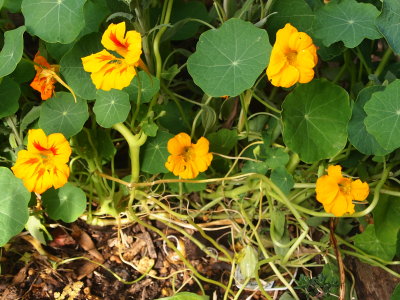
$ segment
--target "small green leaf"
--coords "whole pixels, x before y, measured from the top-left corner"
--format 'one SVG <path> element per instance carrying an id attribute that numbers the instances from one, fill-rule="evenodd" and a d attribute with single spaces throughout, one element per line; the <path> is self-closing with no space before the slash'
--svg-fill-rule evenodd
<path id="1" fill-rule="evenodd" d="M 116 123 L 124 122 L 129 114 L 131 108 L 129 99 L 129 95 L 123 91 L 113 89 L 109 91 L 98 90 L 97 92 L 96 101 L 93 110 L 96 116 L 97 123 L 103 127 L 108 128 L 112 127 Z"/>
<path id="2" fill-rule="evenodd" d="M 141 70 L 134 78 L 130 84 L 126 89 L 132 101 L 137 102 L 138 92 L 138 77 L 140 81 L 141 93 L 141 98 L 140 103 L 149 103 L 155 94 L 159 91 L 160 87 L 160 83 L 159 79 Z"/>
<path id="3" fill-rule="evenodd" d="M 154 137 L 156 136 L 158 130 L 158 126 L 155 123 L 146 121 L 142 123 L 142 127 L 143 131 L 147 136 Z"/>
<path id="4" fill-rule="evenodd" d="M 251 246 L 250 245 L 246 245 L 241 251 L 239 254 L 240 258 L 239 259 L 239 263 L 240 271 L 244 279 L 250 278 L 254 278 L 255 276 L 255 272 L 257 271 L 258 255 L 257 251 Z"/>
<path id="5" fill-rule="evenodd" d="M 22 57 L 23 51 L 23 35 L 25 31 L 25 26 L 18 27 L 19 28 L 5 32 L 4 37 L 4 44 L 3 48 L 0 53 L 0 77 L 3 77 L 13 72 L 18 64 Z"/>
<path id="6" fill-rule="evenodd" d="M 398 284 L 397 285 L 392 294 L 390 300 L 396 300 L 400 299 L 400 283 Z"/>
<path id="7" fill-rule="evenodd" d="M 367 114 L 367 116 L 364 121 L 368 132 L 373 135 L 379 144 L 385 149 L 391 151 L 399 147 L 400 147 L 400 97 L 399 99 L 400 91 L 400 80 L 398 79 L 388 85 L 384 91 L 376 92 L 372 95 L 370 100 L 365 104 L 364 109 Z"/>
<path id="8" fill-rule="evenodd" d="M 398 241 L 398 237 L 400 232 L 400 197 L 381 195 L 378 204 L 373 212 L 375 229 L 375 233 L 378 240 L 382 241 L 385 243 L 389 243 L 392 245 L 396 245 Z M 396 249 L 393 247 L 393 256 L 395 252 L 396 254 Z"/>
<path id="9" fill-rule="evenodd" d="M 22 0 L 4 0 L 3 3 L 3 7 L 8 9 L 10 12 L 14 13 L 18 13 L 22 10 L 21 9 Z"/>
<path id="10" fill-rule="evenodd" d="M 356 149 L 362 153 L 368 155 L 377 155 L 382 156 L 387 154 L 391 152 L 382 148 L 373 135 L 368 132 L 364 123 L 364 121 L 367 116 L 364 110 L 364 106 L 370 99 L 373 93 L 384 90 L 384 86 L 372 86 L 363 89 L 359 93 L 356 101 L 353 107 L 352 117 L 349 123 L 348 130 L 349 140 Z"/>
<path id="11" fill-rule="evenodd" d="M 376 7 L 371 4 L 365 3 L 359 3 L 354 0 L 343 0 L 341 1 L 332 1 L 316 11 L 316 19 L 314 25 L 314 32 L 317 38 L 321 39 L 326 47 L 341 40 L 347 48 L 353 48 L 359 45 L 363 39 L 377 39 L 382 37 L 375 24 L 375 20 L 379 13 Z"/>
<path id="12" fill-rule="evenodd" d="M 290 149 L 299 154 L 300 158 L 305 162 L 310 163 L 323 159 L 333 157 L 343 149 L 347 141 L 347 126 L 351 113 L 348 93 L 342 88 L 329 82 L 321 80 L 315 80 L 310 83 L 298 86 L 287 96 L 283 104 L 283 111 L 282 116 L 284 128 L 283 135 L 285 143 Z"/>
<path id="13" fill-rule="evenodd" d="M 188 292 L 179 292 L 173 296 L 161 298 L 155 299 L 158 300 L 209 300 L 209 298 L 208 296 L 204 296 L 198 295 L 194 293 Z"/>
<path id="14" fill-rule="evenodd" d="M 286 220 L 285 213 L 275 208 L 271 210 L 271 223 L 273 226 L 274 231 L 276 234 L 276 238 L 280 239 L 281 238 L 282 238 L 285 231 L 286 225 Z"/>
<path id="15" fill-rule="evenodd" d="M 207 105 L 206 105 L 202 107 L 202 112 L 201 117 L 202 125 L 206 133 L 211 127 L 213 127 L 217 119 L 217 116 L 215 110 L 211 107 Z"/>
<path id="16" fill-rule="evenodd" d="M 19 107 L 19 100 L 21 93 L 20 89 L 18 84 L 10 78 L 4 77 L 0 84 L 0 118 L 6 117 L 16 113 Z"/>
<path id="17" fill-rule="evenodd" d="M 295 182 L 294 181 L 293 176 L 288 172 L 284 166 L 280 166 L 272 171 L 271 174 L 271 181 L 280 188 L 283 193 L 288 194 L 293 187 Z"/>
<path id="18" fill-rule="evenodd" d="M 79 188 L 70 183 L 66 183 L 64 186 L 58 189 L 51 189 L 42 194 L 42 198 L 43 204 L 46 209 L 46 211 L 51 218 L 55 220 L 61 220 L 68 223 L 74 222 L 80 215 L 82 215 L 86 208 L 86 196 L 84 192 Z"/>
<path id="19" fill-rule="evenodd" d="M 376 25 L 390 46 L 396 54 L 400 54 L 400 24 L 399 20 L 400 14 L 400 6 L 398 0 L 384 0 L 383 3 L 382 12 L 376 20 Z"/>
<path id="20" fill-rule="evenodd" d="M 292 25 L 302 32 L 311 33 L 312 31 L 312 26 L 314 22 L 315 16 L 310 6 L 303 0 L 273 0 L 268 12 L 270 15 L 267 20 L 267 24 L 266 27 L 271 41 L 275 41 L 275 36 L 277 31 L 282 28 L 288 23 Z"/>
<path id="21" fill-rule="evenodd" d="M 46 101 L 41 105 L 41 109 L 39 121 L 39 127 L 43 129 L 47 134 L 56 133 L 62 133 L 67 138 L 68 138 L 76 134 L 82 129 L 84 124 L 89 116 L 87 102 L 78 98 L 75 104 L 73 96 L 69 93 L 63 92 L 59 92 L 52 98 Z"/>
<path id="22" fill-rule="evenodd" d="M 268 166 L 269 168 L 274 169 L 278 168 L 279 167 L 283 167 L 288 163 L 289 159 L 289 155 L 283 149 L 279 148 L 267 148 L 266 154 L 266 158 L 265 162 Z"/>
<path id="23" fill-rule="evenodd" d="M 220 97 L 225 95 L 232 96 L 236 96 L 245 90 L 252 87 L 254 83 L 262 71 L 266 68 L 271 49 L 266 31 L 258 28 L 252 24 L 238 19 L 230 19 L 224 23 L 221 27 L 215 30 L 208 30 L 201 35 L 196 48 L 196 52 L 188 58 L 188 70 L 194 81 L 206 94 L 215 97 Z"/>
<path id="24" fill-rule="evenodd" d="M 167 144 L 169 140 L 174 136 L 167 132 L 163 131 L 159 131 L 156 137 L 153 138 L 149 138 L 143 147 L 143 155 L 142 159 L 141 170 L 150 174 L 165 173 L 169 172 L 165 167 L 165 163 L 169 155 L 167 148 Z"/>
<path id="25" fill-rule="evenodd" d="M 71 42 L 76 38 L 83 28 L 85 24 L 83 9 L 86 0 L 23 0 L 21 9 L 24 16 L 27 29 L 28 32 L 38 37 L 47 42 L 54 43 L 58 42 L 66 44 Z"/>
<path id="26" fill-rule="evenodd" d="M 379 257 L 384 260 L 388 261 L 392 260 L 396 252 L 396 243 L 393 243 L 393 241 L 380 240 L 376 235 L 375 226 L 374 224 L 369 224 L 365 229 L 363 233 L 357 234 L 354 238 L 354 242 L 355 246 L 359 248 L 368 254 Z"/>
<path id="27" fill-rule="evenodd" d="M 32 63 L 26 60 L 21 60 L 17 65 L 15 70 L 10 74 L 10 77 L 16 82 L 20 84 L 21 83 L 32 81 L 36 73 L 36 72 Z"/>
<path id="28" fill-rule="evenodd" d="M 268 165 L 263 161 L 256 162 L 254 161 L 246 161 L 243 166 L 242 168 L 242 172 L 245 173 L 256 173 L 265 175 L 269 169 Z"/>
<path id="29" fill-rule="evenodd" d="M 223 128 L 216 132 L 211 133 L 206 136 L 210 143 L 210 152 L 214 152 L 227 155 L 236 145 L 238 140 L 238 135 L 236 130 L 231 130 Z"/>
<path id="30" fill-rule="evenodd" d="M 20 128 L 21 132 L 25 131 L 26 128 L 32 123 L 37 120 L 40 116 L 40 114 L 41 106 L 34 106 L 23 118 L 20 124 Z"/>
<path id="31" fill-rule="evenodd" d="M 83 9 L 84 13 L 85 25 L 83 29 L 79 34 L 79 38 L 85 35 L 98 31 L 101 24 L 110 13 L 110 11 L 107 6 L 104 0 L 88 0 L 85 4 Z"/>
<path id="32" fill-rule="evenodd" d="M 25 227 L 33 237 L 40 241 L 40 243 L 46 245 L 46 239 L 43 231 L 44 225 L 43 225 L 38 217 L 34 215 L 30 215 L 28 220 L 25 226 Z"/>
<path id="33" fill-rule="evenodd" d="M 15 177 L 9 169 L 4 167 L 0 167 L 0 188 L 2 195 L 0 198 L 0 247 L 4 246 L 9 240 L 11 238 L 22 230 L 28 220 L 28 205 L 30 198 L 30 194 L 23 184 L 21 180 Z"/>
<path id="34" fill-rule="evenodd" d="M 91 80 L 90 73 L 84 71 L 81 58 L 85 57 L 94 53 L 98 52 L 103 48 L 100 42 L 101 40 L 101 35 L 97 33 L 93 33 L 82 38 L 78 41 L 68 53 L 63 56 L 60 62 L 61 69 L 59 69 L 67 82 L 78 96 L 84 99 L 89 100 L 95 99 L 97 90 Z"/>

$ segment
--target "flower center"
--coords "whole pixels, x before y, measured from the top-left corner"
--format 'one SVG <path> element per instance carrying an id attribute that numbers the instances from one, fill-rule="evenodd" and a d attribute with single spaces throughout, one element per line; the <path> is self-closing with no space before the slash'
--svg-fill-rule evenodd
<path id="1" fill-rule="evenodd" d="M 296 63 L 297 57 L 298 52 L 296 51 L 290 51 L 286 56 L 288 61 L 290 65 L 294 65 Z"/>
<path id="2" fill-rule="evenodd" d="M 185 161 L 187 162 L 193 160 L 195 154 L 192 147 L 190 145 L 189 147 L 185 147 L 183 155 Z"/>
<path id="3" fill-rule="evenodd" d="M 339 183 L 339 188 L 342 193 L 348 195 L 351 193 L 351 180 L 346 178 L 343 178 Z"/>

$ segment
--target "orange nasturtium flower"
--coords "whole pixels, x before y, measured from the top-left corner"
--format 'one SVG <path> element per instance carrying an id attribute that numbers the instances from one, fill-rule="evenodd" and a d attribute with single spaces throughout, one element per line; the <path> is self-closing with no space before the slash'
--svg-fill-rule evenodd
<path id="1" fill-rule="evenodd" d="M 40 92 L 42 100 L 46 100 L 52 97 L 55 87 L 54 85 L 57 81 L 53 75 L 60 70 L 58 65 L 50 65 L 45 57 L 41 56 L 39 52 L 34 56 L 34 63 L 36 63 L 34 67 L 37 73 L 36 73 L 35 77 L 30 85 L 34 89 Z"/>
<path id="2" fill-rule="evenodd" d="M 318 201 L 322 203 L 326 212 L 334 214 L 336 216 L 343 216 L 345 213 L 354 214 L 354 207 L 353 200 L 362 201 L 366 199 L 369 193 L 369 187 L 367 183 L 358 179 L 354 181 L 352 179 L 343 177 L 341 171 L 341 166 L 337 165 L 333 166 L 332 165 L 328 167 L 328 174 L 320 177 L 316 183 L 316 197 Z"/>
<path id="3" fill-rule="evenodd" d="M 207 170 L 213 158 L 212 153 L 209 153 L 209 142 L 205 137 L 201 137 L 196 144 L 193 144 L 189 135 L 185 133 L 180 133 L 169 140 L 167 146 L 168 152 L 171 154 L 168 158 L 165 167 L 175 175 L 183 179 L 192 179 L 198 176 L 199 172 L 203 172 Z"/>
<path id="4" fill-rule="evenodd" d="M 15 165 L 11 168 L 17 178 L 22 179 L 25 186 L 30 192 L 34 191 L 36 193 L 41 194 L 52 186 L 56 189 L 61 187 L 67 182 L 70 172 L 67 163 L 71 154 L 71 147 L 65 137 L 60 133 L 54 133 L 46 136 L 42 129 L 31 129 L 28 133 L 28 141 L 27 150 L 20 150 Z"/>
<path id="5" fill-rule="evenodd" d="M 126 32 L 125 21 L 118 24 L 110 24 L 102 37 L 101 43 L 105 48 L 118 54 L 118 57 L 104 49 L 99 52 L 82 58 L 83 67 L 86 72 L 90 72 L 92 80 L 97 89 L 101 89 L 107 91 L 114 89 L 121 90 L 129 85 L 136 74 L 135 67 L 142 66 L 140 56 L 142 52 L 141 47 L 141 34 L 133 30 Z"/>
<path id="6" fill-rule="evenodd" d="M 276 36 L 276 41 L 272 50 L 268 67 L 266 73 L 272 85 L 287 88 L 292 86 L 296 83 L 308 83 L 314 78 L 314 68 L 318 62 L 318 58 L 316 53 L 317 49 L 310 36 L 303 32 L 299 32 L 295 27 L 288 23 L 284 28 L 277 31 Z"/>

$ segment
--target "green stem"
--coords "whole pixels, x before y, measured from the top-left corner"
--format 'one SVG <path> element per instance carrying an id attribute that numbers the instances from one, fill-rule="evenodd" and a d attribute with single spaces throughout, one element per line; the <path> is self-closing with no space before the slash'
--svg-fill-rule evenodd
<path id="1" fill-rule="evenodd" d="M 130 152 L 131 166 L 131 183 L 135 183 L 138 182 L 139 176 L 140 167 L 139 160 L 139 154 L 140 148 L 145 142 L 148 136 L 142 132 L 135 135 L 122 123 L 117 123 L 111 127 L 116 130 L 124 137 L 128 144 Z"/>
<path id="2" fill-rule="evenodd" d="M 385 52 L 380 63 L 379 64 L 374 73 L 375 76 L 380 76 L 382 72 L 386 66 L 389 61 L 389 60 L 393 53 L 393 50 L 389 47 Z"/>
<path id="3" fill-rule="evenodd" d="M 154 56 L 156 61 L 156 76 L 159 80 L 160 79 L 162 68 L 162 61 L 159 49 L 160 42 L 161 38 L 168 27 L 164 26 L 158 32 L 155 37 L 153 45 Z M 165 12 L 164 18 L 162 22 L 162 24 L 167 24 L 170 22 L 170 18 L 173 4 L 173 0 L 166 0 L 164 4 Z"/>

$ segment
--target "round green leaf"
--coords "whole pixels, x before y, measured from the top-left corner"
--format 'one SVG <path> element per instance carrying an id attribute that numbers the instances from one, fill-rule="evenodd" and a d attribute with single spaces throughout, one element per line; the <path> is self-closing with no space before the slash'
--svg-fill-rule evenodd
<path id="1" fill-rule="evenodd" d="M 347 48 L 353 48 L 359 45 L 364 38 L 373 39 L 382 38 L 380 33 L 375 25 L 375 20 L 379 13 L 376 7 L 371 4 L 365 3 L 359 3 L 354 0 L 343 0 L 341 1 L 332 1 L 316 11 L 316 19 L 314 25 L 314 32 L 317 38 L 320 38 L 323 42 L 325 46 L 329 46 L 335 42 L 342 41 Z"/>
<path id="2" fill-rule="evenodd" d="M 292 175 L 290 174 L 284 166 L 280 166 L 272 171 L 271 174 L 271 181 L 280 188 L 283 193 L 288 194 L 293 187 L 295 182 Z"/>
<path id="3" fill-rule="evenodd" d="M 63 56 L 60 62 L 61 67 L 60 71 L 65 78 L 67 82 L 72 88 L 74 90 L 75 94 L 84 99 L 88 100 L 92 100 L 96 98 L 96 92 L 97 90 L 91 80 L 90 73 L 86 72 L 83 67 L 81 58 L 92 54 L 101 51 L 103 48 L 100 42 L 101 38 L 101 35 L 97 33 L 93 33 L 82 38 L 78 41 L 68 53 Z"/>
<path id="4" fill-rule="evenodd" d="M 78 133 L 82 128 L 89 116 L 87 102 L 78 98 L 76 104 L 72 95 L 65 92 L 59 92 L 56 96 L 44 102 L 41 109 L 39 121 L 39 127 L 43 129 L 47 134 L 56 133 L 62 133 L 67 138 L 68 138 Z"/>
<path id="5" fill-rule="evenodd" d="M 0 118 L 6 117 L 16 113 L 19 107 L 19 103 L 18 103 L 21 92 L 18 84 L 10 78 L 4 77 L 0 84 Z"/>
<path id="6" fill-rule="evenodd" d="M 315 16 L 310 6 L 303 0 L 273 0 L 271 5 L 269 9 L 269 14 L 272 14 L 268 18 L 266 27 L 271 41 L 275 41 L 275 35 L 278 30 L 284 27 L 286 23 L 290 23 L 300 31 L 303 32 L 311 33 L 314 20 Z"/>
<path id="7" fill-rule="evenodd" d="M 367 114 L 367 116 L 364 121 L 368 132 L 373 135 L 380 145 L 385 149 L 391 151 L 399 147 L 400 147 L 400 97 L 399 99 L 400 91 L 400 80 L 397 79 L 386 87 L 384 91 L 377 92 L 372 95 L 370 100 L 365 104 L 364 109 Z"/>
<path id="8" fill-rule="evenodd" d="M 159 131 L 156 137 L 148 139 L 144 146 L 142 147 L 143 151 L 141 170 L 150 174 L 165 173 L 169 172 L 164 166 L 167 159 L 170 154 L 167 149 L 167 144 L 169 140 L 174 136 L 167 132 L 163 131 Z"/>
<path id="9" fill-rule="evenodd" d="M 0 247 L 6 244 L 9 240 L 11 238 L 22 230 L 28 220 L 28 205 L 30 198 L 30 194 L 23 184 L 21 180 L 15 177 L 9 169 L 4 167 L 0 167 L 0 188 L 2 195 L 0 198 Z"/>
<path id="10" fill-rule="evenodd" d="M 76 38 L 83 28 L 85 24 L 83 9 L 86 0 L 23 0 L 21 8 L 23 15 L 24 15 L 27 31 L 33 35 L 35 35 L 47 42 L 54 43 L 58 42 L 67 44 L 71 42 Z"/>
<path id="11" fill-rule="evenodd" d="M 25 31 L 25 26 L 18 27 L 19 28 L 5 32 L 4 37 L 4 44 L 3 48 L 0 53 L 0 77 L 3 77 L 13 72 L 18 64 L 22 57 L 23 51 L 23 35 Z"/>
<path id="12" fill-rule="evenodd" d="M 210 143 L 210 152 L 216 152 L 222 154 L 229 154 L 229 153 L 237 144 L 238 138 L 237 130 L 229 130 L 225 128 L 223 128 L 219 130 L 219 131 L 211 133 L 206 136 Z"/>
<path id="13" fill-rule="evenodd" d="M 364 121 L 367 116 L 364 110 L 364 105 L 369 101 L 374 92 L 385 90 L 383 86 L 372 86 L 361 90 L 353 107 L 352 117 L 349 123 L 348 130 L 349 140 L 354 147 L 359 151 L 364 154 L 369 155 L 375 155 L 382 156 L 387 154 L 391 151 L 386 150 L 380 146 L 380 144 L 376 141 L 375 137 L 368 132 L 364 123 Z"/>
<path id="14" fill-rule="evenodd" d="M 384 0 L 383 3 L 382 12 L 376 20 L 376 25 L 388 43 L 395 53 L 400 54 L 400 20 L 399 22 L 400 14 L 400 6 L 398 0 Z"/>
<path id="15" fill-rule="evenodd" d="M 141 70 L 134 78 L 130 84 L 126 89 L 131 99 L 137 102 L 138 92 L 138 78 L 139 78 L 141 90 L 141 98 L 140 103 L 146 103 L 150 102 L 154 95 L 159 91 L 160 87 L 160 83 L 159 79 Z"/>
<path id="16" fill-rule="evenodd" d="M 266 158 L 265 162 L 268 166 L 269 168 L 274 169 L 278 168 L 279 167 L 283 167 L 288 163 L 289 159 L 289 155 L 283 149 L 279 148 L 267 148 L 266 154 Z"/>
<path id="17" fill-rule="evenodd" d="M 96 120 L 98 124 L 106 128 L 110 128 L 114 124 L 125 121 L 130 111 L 131 107 L 129 100 L 129 96 L 126 92 L 118 90 L 114 90 L 108 91 L 98 90 L 95 104 L 93 110 L 96 116 Z"/>
<path id="18" fill-rule="evenodd" d="M 188 70 L 194 81 L 206 94 L 216 97 L 220 97 L 225 95 L 232 96 L 236 96 L 248 88 L 252 87 L 260 73 L 266 68 L 271 50 L 266 31 L 258 28 L 252 24 L 239 19 L 230 19 L 222 25 L 219 29 L 206 31 L 200 37 L 195 53 L 188 58 Z"/>
<path id="19" fill-rule="evenodd" d="M 329 82 L 321 80 L 315 80 L 310 83 L 297 86 L 286 98 L 283 104 L 283 111 L 282 115 L 283 123 L 283 135 L 285 143 L 291 150 L 298 153 L 300 157 L 304 162 L 311 163 L 322 159 L 329 158 L 334 156 L 343 149 L 347 141 L 347 125 L 351 115 L 351 110 L 349 104 L 349 97 L 346 91 L 342 88 Z"/>
<path id="20" fill-rule="evenodd" d="M 75 221 L 80 215 L 82 215 L 86 208 L 86 196 L 84 192 L 79 188 L 70 183 L 66 183 L 64 186 L 58 189 L 51 189 L 42 194 L 42 198 L 43 204 L 50 218 L 57 220 L 61 220 L 68 223 Z"/>

